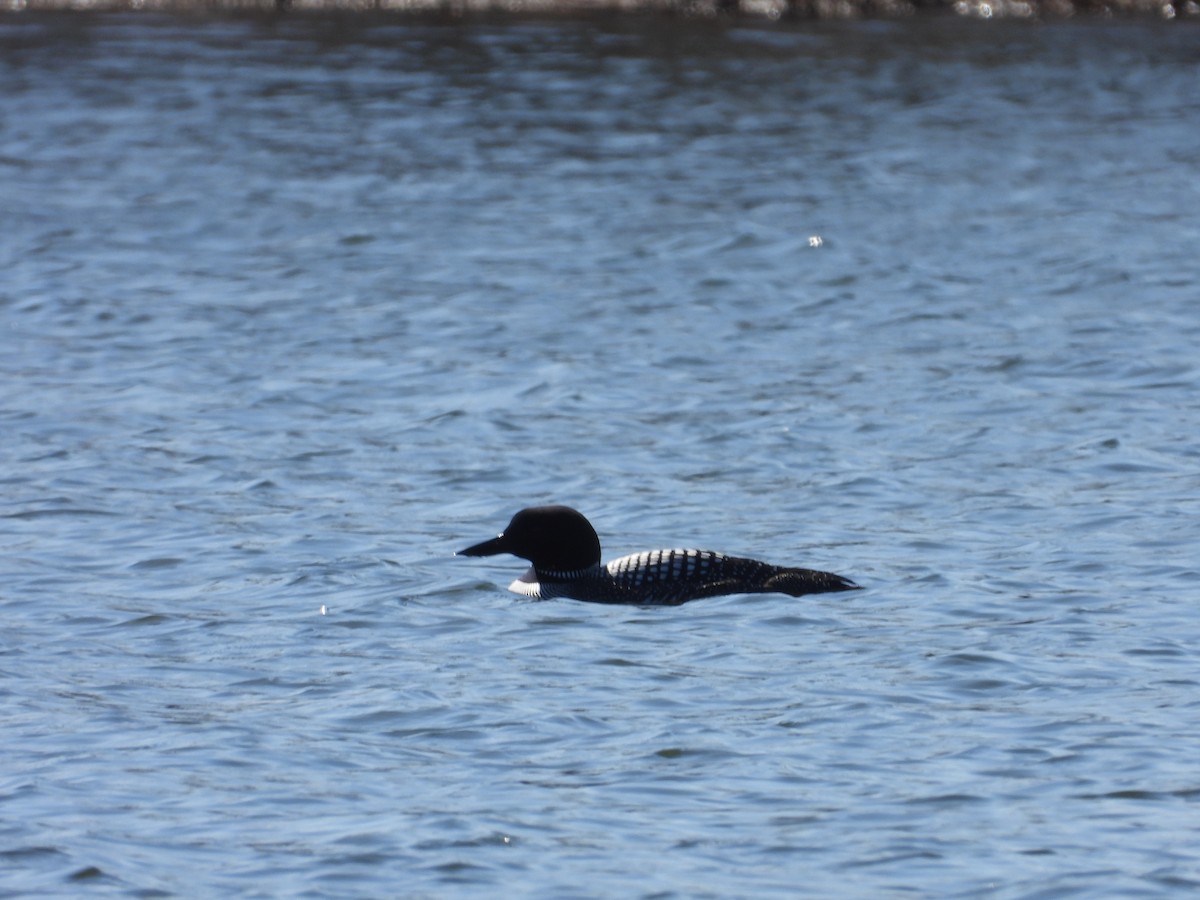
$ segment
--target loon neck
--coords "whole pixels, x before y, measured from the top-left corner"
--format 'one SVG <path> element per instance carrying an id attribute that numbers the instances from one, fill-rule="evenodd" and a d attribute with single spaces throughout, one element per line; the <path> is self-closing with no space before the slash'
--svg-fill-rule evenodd
<path id="1" fill-rule="evenodd" d="M 599 562 L 585 568 L 563 569 L 534 565 L 534 568 L 539 580 L 545 582 L 568 582 L 597 577 L 601 572 L 602 567 Z"/>

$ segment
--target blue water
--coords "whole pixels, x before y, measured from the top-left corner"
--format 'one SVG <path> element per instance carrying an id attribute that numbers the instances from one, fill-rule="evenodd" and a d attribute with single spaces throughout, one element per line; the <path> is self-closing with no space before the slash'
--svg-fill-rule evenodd
<path id="1" fill-rule="evenodd" d="M 1192 895 L 1200 885 L 1200 265 L 1200 46 L 1194 27 L 1125 22 L 1004 25 L 939 21 L 768 27 L 670 20 L 438 23 L 391 19 L 8 15 L 0 19 L 0 684 L 0 892 L 7 896 L 1031 897 Z M 608 558 L 645 548 L 695 546 L 837 571 L 868 589 L 817 597 L 727 596 L 662 610 L 529 601 L 503 591 L 524 562 L 452 556 L 499 531 L 520 506 L 569 502 L 596 522 Z"/>

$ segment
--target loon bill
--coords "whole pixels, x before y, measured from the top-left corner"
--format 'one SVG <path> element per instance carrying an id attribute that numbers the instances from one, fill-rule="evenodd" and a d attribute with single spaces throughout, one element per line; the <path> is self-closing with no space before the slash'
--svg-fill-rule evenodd
<path id="1" fill-rule="evenodd" d="M 632 554 L 602 565 L 600 541 L 591 523 L 579 512 L 563 505 L 525 508 L 516 514 L 502 534 L 458 552 L 465 556 L 489 556 L 506 553 L 531 561 L 532 567 L 508 587 L 511 592 L 538 599 L 568 598 L 588 602 L 615 604 L 678 605 L 695 599 L 738 593 L 780 593 L 793 596 L 860 589 L 853 581 L 832 573 L 808 569 L 776 566 L 756 560 L 696 549 L 666 549 Z"/>

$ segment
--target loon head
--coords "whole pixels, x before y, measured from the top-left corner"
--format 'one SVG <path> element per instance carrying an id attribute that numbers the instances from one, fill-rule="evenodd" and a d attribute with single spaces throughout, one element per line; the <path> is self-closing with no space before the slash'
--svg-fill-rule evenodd
<path id="1" fill-rule="evenodd" d="M 538 571 L 576 572 L 600 565 L 601 551 L 599 539 L 590 522 L 579 512 L 569 507 L 556 505 L 526 508 L 516 514 L 502 533 L 494 538 L 459 551 L 462 556 L 488 556 L 507 553 L 530 561 Z"/>

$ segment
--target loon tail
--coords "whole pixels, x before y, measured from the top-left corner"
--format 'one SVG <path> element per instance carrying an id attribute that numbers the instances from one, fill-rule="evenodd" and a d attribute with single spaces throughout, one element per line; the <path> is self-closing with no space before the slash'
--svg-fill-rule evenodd
<path id="1" fill-rule="evenodd" d="M 765 590 L 796 596 L 818 593 L 835 592 L 862 589 L 859 585 L 848 579 L 833 573 L 801 568 L 780 568 L 777 572 L 768 578 L 764 585 Z"/>

